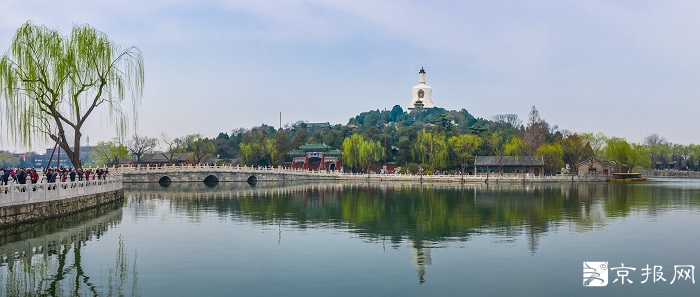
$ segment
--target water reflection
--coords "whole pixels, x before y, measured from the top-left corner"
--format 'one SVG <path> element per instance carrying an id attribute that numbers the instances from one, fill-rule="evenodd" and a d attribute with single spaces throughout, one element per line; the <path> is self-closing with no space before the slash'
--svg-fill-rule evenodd
<path id="1" fill-rule="evenodd" d="M 136 258 L 128 259 L 123 240 L 119 239 L 114 262 L 110 265 L 104 266 L 100 273 L 90 272 L 82 266 L 88 241 L 99 240 L 110 230 L 117 227 L 122 221 L 122 203 L 114 203 L 64 217 L 35 223 L 8 227 L 0 230 L 0 296 L 37 296 L 124 295 L 125 287 L 130 287 L 130 295 L 138 295 Z"/>
<path id="2" fill-rule="evenodd" d="M 193 215 L 202 211 L 213 211 L 224 217 L 243 217 L 262 223 L 273 223 L 281 219 L 291 221 L 303 229 L 313 224 L 350 225 L 357 232 L 367 239 L 380 239 L 388 237 L 398 244 L 405 237 L 430 241 L 463 240 L 482 233 L 491 233 L 511 237 L 527 232 L 533 237 L 533 253 L 537 247 L 536 239 L 539 235 L 564 224 L 582 232 L 603 227 L 612 219 L 628 216 L 630 212 L 643 212 L 651 216 L 668 211 L 697 208 L 700 203 L 700 190 L 648 185 L 632 185 L 605 183 L 593 184 L 467 185 L 454 186 L 444 185 L 378 184 L 265 183 L 252 187 L 244 183 L 222 183 L 213 189 L 198 183 L 179 183 L 165 189 L 155 184 L 139 184 L 127 186 L 127 197 L 138 199 L 169 199 L 175 212 Z M 134 211 L 148 211 L 136 207 Z"/>
<path id="3" fill-rule="evenodd" d="M 405 243 L 410 247 L 420 283 L 426 282 L 426 266 L 432 265 L 431 248 L 443 242 L 468 242 L 474 237 L 484 234 L 494 235 L 503 244 L 525 235 L 531 255 L 536 254 L 542 237 L 561 228 L 582 232 L 603 228 L 612 222 L 633 214 L 642 213 L 651 217 L 670 211 L 685 211 L 698 208 L 700 201 L 700 187 L 658 183 L 636 184 L 595 183 L 589 184 L 512 184 L 490 185 L 482 184 L 440 185 L 343 183 L 258 183 L 254 188 L 245 183 L 221 183 L 213 189 L 198 183 L 176 183 L 166 189 L 156 185 L 143 184 L 127 186 L 127 196 L 136 201 L 155 199 L 168 201 L 172 212 L 186 215 L 191 221 L 200 222 L 202 213 L 216 213 L 220 220 L 246 220 L 267 225 L 277 225 L 282 240 L 280 222 L 298 229 L 317 228 L 349 229 L 364 240 L 383 244 L 387 239 L 395 249 Z M 148 213 L 148 203 L 143 206 L 130 208 L 135 212 Z"/>

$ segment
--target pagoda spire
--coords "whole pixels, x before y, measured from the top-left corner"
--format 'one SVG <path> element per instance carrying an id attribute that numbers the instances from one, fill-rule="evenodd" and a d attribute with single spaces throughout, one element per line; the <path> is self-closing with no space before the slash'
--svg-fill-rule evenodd
<path id="1" fill-rule="evenodd" d="M 423 84 L 427 83 L 425 81 L 425 75 L 426 73 L 423 67 L 422 66 L 419 72 L 419 84 Z"/>

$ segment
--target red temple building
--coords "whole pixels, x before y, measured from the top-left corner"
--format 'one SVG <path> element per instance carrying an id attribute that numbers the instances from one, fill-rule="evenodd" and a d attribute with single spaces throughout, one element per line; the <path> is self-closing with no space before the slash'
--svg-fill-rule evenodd
<path id="1" fill-rule="evenodd" d="M 336 149 L 332 149 L 324 143 L 325 144 L 306 144 L 299 146 L 299 150 L 294 150 L 288 153 L 293 159 L 292 163 L 288 165 L 294 169 L 321 170 L 340 170 L 341 165 L 340 158 L 343 153 Z"/>

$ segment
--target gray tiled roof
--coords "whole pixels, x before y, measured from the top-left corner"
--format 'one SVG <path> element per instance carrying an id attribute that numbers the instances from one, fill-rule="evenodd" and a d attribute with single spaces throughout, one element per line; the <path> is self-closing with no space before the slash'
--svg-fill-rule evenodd
<path id="1" fill-rule="evenodd" d="M 592 163 L 597 162 L 601 164 L 603 166 L 609 167 L 613 167 L 615 166 L 615 162 L 602 159 L 599 159 L 595 157 L 590 157 L 576 164 L 579 166 L 583 165 L 587 163 Z"/>
<path id="2" fill-rule="evenodd" d="M 145 154 L 142 158 L 142 162 L 147 163 L 157 163 L 168 162 L 168 153 L 160 152 L 155 152 L 153 153 L 149 153 Z M 185 153 L 176 153 L 173 157 L 173 161 L 181 162 L 182 161 L 187 161 L 189 158 L 189 154 Z"/>
<path id="3" fill-rule="evenodd" d="M 544 166 L 544 163 L 541 157 L 529 156 L 520 156 L 516 159 L 515 157 L 511 156 L 477 156 L 475 160 L 475 165 L 478 166 L 536 166 Z M 499 162 L 499 158 L 502 158 L 502 162 Z"/>

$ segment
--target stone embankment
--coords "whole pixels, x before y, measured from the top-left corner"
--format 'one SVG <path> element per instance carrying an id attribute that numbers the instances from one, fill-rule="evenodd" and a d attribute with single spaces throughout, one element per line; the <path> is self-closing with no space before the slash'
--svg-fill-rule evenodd
<path id="1" fill-rule="evenodd" d="M 0 228 L 11 225 L 62 216 L 98 206 L 123 200 L 122 178 L 118 175 L 104 180 L 79 181 L 75 182 L 42 183 L 32 184 L 12 184 L 0 187 Z"/>

